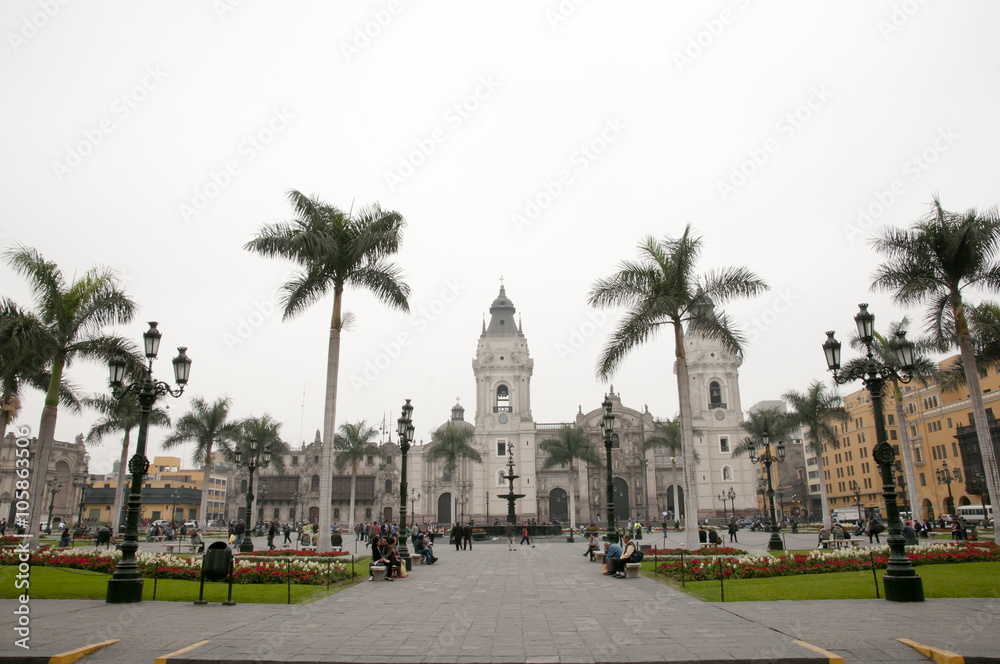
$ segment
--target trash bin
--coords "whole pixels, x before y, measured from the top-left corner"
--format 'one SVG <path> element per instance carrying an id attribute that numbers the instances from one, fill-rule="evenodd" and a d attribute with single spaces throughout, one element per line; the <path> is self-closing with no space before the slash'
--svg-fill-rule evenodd
<path id="1" fill-rule="evenodd" d="M 101 527 L 97 532 L 97 545 L 109 545 L 111 538 L 111 530 L 106 527 Z"/>
<path id="2" fill-rule="evenodd" d="M 343 546 L 343 538 L 341 533 L 335 532 L 331 534 L 331 546 L 339 548 Z"/>
<path id="3" fill-rule="evenodd" d="M 708 536 L 706 531 L 704 530 L 699 530 L 699 540 L 701 544 L 704 544 L 708 542 Z"/>
<path id="4" fill-rule="evenodd" d="M 230 565 L 233 557 L 232 550 L 226 542 L 220 541 L 216 541 L 209 545 L 206 550 L 203 560 L 203 573 L 205 577 L 211 581 L 220 581 L 224 580 L 228 577 Z"/>

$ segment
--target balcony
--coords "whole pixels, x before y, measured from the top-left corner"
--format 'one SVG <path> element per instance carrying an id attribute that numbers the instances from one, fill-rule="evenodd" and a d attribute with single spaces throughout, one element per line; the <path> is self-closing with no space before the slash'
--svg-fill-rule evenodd
<path id="1" fill-rule="evenodd" d="M 511 406 L 493 406 L 493 412 L 496 413 L 505 412 L 509 413 L 513 411 Z"/>

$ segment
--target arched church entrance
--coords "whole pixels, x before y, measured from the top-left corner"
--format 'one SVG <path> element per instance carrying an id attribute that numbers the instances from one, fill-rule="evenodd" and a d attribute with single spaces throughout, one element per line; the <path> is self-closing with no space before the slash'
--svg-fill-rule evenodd
<path id="1" fill-rule="evenodd" d="M 628 520 L 630 516 L 629 490 L 627 482 L 623 478 L 615 477 L 613 483 L 615 515 L 616 521 Z"/>
<path id="2" fill-rule="evenodd" d="M 451 505 L 451 496 L 450 492 L 445 492 L 438 497 L 437 522 L 440 524 L 448 524 L 452 522 Z"/>
<path id="3" fill-rule="evenodd" d="M 674 497 L 674 485 L 667 486 L 667 511 L 674 515 L 674 518 L 678 520 L 685 514 L 684 505 L 684 498 L 683 487 L 678 485 L 676 488 L 677 490 L 677 504 L 675 504 Z"/>
<path id="4" fill-rule="evenodd" d="M 562 523 L 569 523 L 568 500 L 568 495 L 566 491 L 560 488 L 554 488 L 549 495 L 549 522 L 558 521 Z"/>
<path id="5" fill-rule="evenodd" d="M 309 523 L 318 523 L 319 519 L 319 510 L 318 506 L 314 506 L 309 508 Z"/>

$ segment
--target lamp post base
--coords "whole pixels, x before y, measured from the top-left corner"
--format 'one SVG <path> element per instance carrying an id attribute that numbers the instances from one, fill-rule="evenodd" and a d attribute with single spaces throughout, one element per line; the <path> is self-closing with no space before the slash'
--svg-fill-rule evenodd
<path id="1" fill-rule="evenodd" d="M 254 551 L 254 547 L 249 535 L 245 535 L 240 545 L 239 549 L 240 553 L 250 553 Z"/>
<path id="2" fill-rule="evenodd" d="M 883 577 L 883 584 L 886 601 L 905 602 L 921 602 L 925 600 L 921 579 L 918 575 L 914 574 L 910 576 L 892 576 L 887 572 Z"/>
<path id="3" fill-rule="evenodd" d="M 772 531 L 768 544 L 768 551 L 784 551 L 784 546 L 778 532 Z"/>
<path id="4" fill-rule="evenodd" d="M 138 603 L 142 601 L 143 587 L 143 579 L 118 579 L 113 578 L 109 579 L 106 599 L 106 603 L 118 604 L 129 603 Z"/>

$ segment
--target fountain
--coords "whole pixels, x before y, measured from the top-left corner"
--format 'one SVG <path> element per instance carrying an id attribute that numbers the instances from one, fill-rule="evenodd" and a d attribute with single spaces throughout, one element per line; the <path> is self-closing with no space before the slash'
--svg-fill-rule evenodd
<path id="1" fill-rule="evenodd" d="M 517 523 L 515 508 L 515 500 L 525 497 L 525 494 L 514 494 L 514 480 L 521 476 L 514 474 L 513 443 L 508 442 L 508 473 L 505 477 L 509 484 L 509 490 L 508 494 L 500 496 L 508 501 L 508 506 L 507 523 Z"/>

